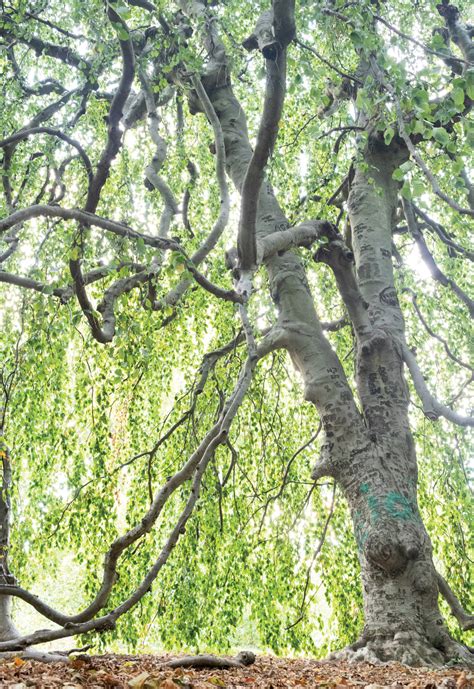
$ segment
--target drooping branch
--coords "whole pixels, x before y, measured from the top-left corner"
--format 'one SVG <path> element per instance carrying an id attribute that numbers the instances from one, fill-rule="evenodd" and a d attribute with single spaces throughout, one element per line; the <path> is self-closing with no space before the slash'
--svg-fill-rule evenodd
<path id="1" fill-rule="evenodd" d="M 26 96 L 30 96 L 47 95 L 51 93 L 55 93 L 60 94 L 64 93 L 66 89 L 55 79 L 47 78 L 38 82 L 32 87 L 28 86 L 17 62 L 14 50 L 14 45 L 11 44 L 6 47 L 6 54 L 12 67 L 14 75 L 20 87 Z"/>
<path id="2" fill-rule="evenodd" d="M 37 204 L 17 211 L 0 220 L 0 233 L 36 217 L 53 217 L 62 218 L 66 220 L 76 220 L 86 225 L 95 226 L 105 230 L 120 237 L 133 240 L 141 240 L 146 245 L 157 248 L 175 250 L 179 251 L 180 245 L 174 239 L 167 239 L 155 236 L 146 235 L 136 231 L 125 224 L 118 222 L 75 208 L 71 209 L 58 206 Z"/>
<path id="3" fill-rule="evenodd" d="M 449 286 L 468 308 L 471 318 L 474 318 L 474 302 L 457 284 L 453 279 L 449 278 L 440 270 L 435 261 L 418 226 L 413 208 L 410 202 L 406 199 L 402 197 L 402 203 L 404 212 L 408 227 L 417 245 L 423 259 L 428 266 L 434 279 L 444 286 Z"/>
<path id="4" fill-rule="evenodd" d="M 434 194 L 444 201 L 454 210 L 462 215 L 468 215 L 474 217 L 474 209 L 461 207 L 458 203 L 442 190 L 435 176 L 423 160 L 406 129 L 402 108 L 394 89 L 382 75 L 381 71 L 372 59 L 372 64 L 375 73 L 379 75 L 380 84 L 386 88 L 392 97 L 395 107 L 397 118 L 398 131 L 413 159 L 421 170 L 430 184 Z"/>
<path id="5" fill-rule="evenodd" d="M 286 628 L 290 629 L 294 627 L 302 621 L 304 617 L 308 591 L 310 586 L 312 569 L 324 545 L 329 525 L 334 513 L 336 498 L 336 482 L 333 486 L 331 501 L 328 513 L 323 525 L 322 531 L 310 562 L 307 569 L 302 599 L 300 605 L 300 612 L 298 618 Z"/>
<path id="6" fill-rule="evenodd" d="M 462 630 L 466 631 L 474 628 L 474 615 L 471 615 L 464 610 L 460 602 L 445 579 L 437 572 L 437 579 L 439 591 L 448 604 L 454 617 L 457 619 Z"/>
<path id="7" fill-rule="evenodd" d="M 384 18 L 377 14 L 374 14 L 375 20 L 381 23 L 394 33 L 405 40 L 406 40 L 421 48 L 424 52 L 441 58 L 445 63 L 448 59 L 448 65 L 458 74 L 462 73 L 462 66 L 464 61 L 462 59 L 451 56 L 447 56 L 445 52 L 435 50 L 417 40 L 417 39 L 401 31 L 396 27 L 394 26 Z"/>
<path id="8" fill-rule="evenodd" d="M 443 226 L 434 220 L 412 202 L 412 206 L 416 215 L 420 217 L 428 227 L 430 229 L 435 232 L 442 242 L 448 247 L 448 251 L 454 251 L 463 255 L 469 260 L 474 262 L 474 252 L 467 249 L 454 241 L 452 237 Z"/>
<path id="9" fill-rule="evenodd" d="M 194 270 L 210 253 L 214 248 L 222 235 L 228 223 L 230 208 L 230 198 L 226 176 L 226 155 L 222 128 L 214 108 L 204 87 L 201 80 L 198 76 L 193 76 L 192 83 L 202 107 L 213 129 L 216 154 L 216 162 L 215 167 L 220 196 L 220 207 L 218 216 L 211 231 L 190 258 L 190 271 Z M 192 283 L 188 280 L 182 280 L 176 287 L 167 294 L 162 303 L 169 306 L 175 306 Z"/>
<path id="10" fill-rule="evenodd" d="M 43 127 L 39 126 L 27 129 L 23 129 L 16 133 L 0 141 L 0 148 L 4 148 L 28 138 L 33 135 L 44 133 L 58 138 L 66 142 L 77 150 L 79 155 L 83 162 L 88 176 L 89 183 L 91 183 L 93 175 L 91 162 L 86 152 L 79 142 L 69 136 L 58 129 L 50 127 Z"/>
<path id="11" fill-rule="evenodd" d="M 403 358 L 410 372 L 415 389 L 422 403 L 424 415 L 432 421 L 436 420 L 441 416 L 460 426 L 474 426 L 474 416 L 467 417 L 461 415 L 439 402 L 431 393 L 428 388 L 415 356 L 409 347 L 404 343 L 398 342 L 402 350 Z"/>
<path id="12" fill-rule="evenodd" d="M 417 295 L 414 291 L 408 288 L 406 288 L 402 291 L 410 293 L 413 305 L 419 319 L 423 326 L 430 336 L 441 342 L 448 357 L 460 366 L 467 369 L 472 373 L 474 373 L 474 368 L 470 365 L 464 362 L 452 352 L 446 340 L 432 329 L 424 317 L 418 304 Z"/>
<path id="13" fill-rule="evenodd" d="M 226 442 L 231 424 L 248 390 L 257 361 L 279 345 L 273 334 L 259 345 L 255 357 L 248 358 L 242 369 L 235 387 L 223 408 L 218 420 L 185 464 L 158 490 L 148 511 L 137 525 L 115 540 L 106 554 L 104 561 L 102 584 L 96 596 L 86 609 L 76 615 L 67 616 L 57 611 L 30 592 L 18 586 L 0 586 L 0 594 L 16 596 L 28 603 L 49 620 L 61 625 L 60 629 L 50 630 L 40 630 L 35 633 L 0 643 L 0 651 L 22 649 L 32 645 L 92 631 L 100 631 L 114 628 L 117 619 L 128 611 L 149 591 L 152 584 L 167 561 L 180 536 L 184 531 L 198 498 L 203 474 L 218 445 Z M 191 479 L 191 488 L 185 505 L 159 555 L 138 587 L 122 603 L 105 615 L 98 617 L 94 617 L 106 605 L 117 577 L 117 564 L 121 555 L 127 548 L 152 529 L 167 501 L 176 490 Z"/>
<path id="14" fill-rule="evenodd" d="M 44 55 L 61 61 L 70 66 L 78 69 L 86 73 L 90 73 L 92 68 L 91 63 L 86 59 L 82 57 L 71 48 L 69 47 L 50 43 L 34 36 L 29 37 L 23 36 L 19 33 L 14 33 L 3 26 L 0 29 L 0 37 L 20 42 L 32 48 L 38 56 Z"/>
<path id="15" fill-rule="evenodd" d="M 357 85 L 361 85 L 361 80 L 345 71 L 342 70 L 337 66 L 332 63 L 323 56 L 311 46 L 303 42 L 299 39 L 296 39 L 295 43 L 303 49 L 308 51 L 313 54 L 316 58 L 344 79 L 346 79 L 353 82 Z"/>

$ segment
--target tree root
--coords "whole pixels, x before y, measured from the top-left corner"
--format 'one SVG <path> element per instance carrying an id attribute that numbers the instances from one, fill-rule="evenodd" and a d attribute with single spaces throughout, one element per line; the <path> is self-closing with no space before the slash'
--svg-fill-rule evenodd
<path id="1" fill-rule="evenodd" d="M 435 647 L 423 636 L 414 631 L 398 631 L 392 634 L 383 633 L 379 635 L 373 634 L 369 638 L 363 635 L 360 640 L 345 648 L 330 655 L 330 659 L 352 662 L 366 662 L 376 664 L 395 662 L 414 667 L 426 666 L 440 667 L 446 665 L 461 665 L 474 668 L 474 654 L 464 645 L 451 639 L 440 649 Z"/>
<path id="2" fill-rule="evenodd" d="M 215 668 L 220 669 L 241 668 L 253 664 L 256 658 L 255 654 L 249 651 L 242 651 L 234 659 L 227 659 L 213 655 L 206 655 L 186 656 L 168 661 L 164 665 L 171 668 Z"/>
<path id="3" fill-rule="evenodd" d="M 20 658 L 23 660 L 33 660 L 44 663 L 70 663 L 70 658 L 66 653 L 39 651 L 31 648 L 23 651 L 8 651 L 0 653 L 0 660 L 6 660 L 16 658 Z"/>
<path id="4" fill-rule="evenodd" d="M 86 646 L 81 648 L 74 648 L 68 651 L 41 651 L 31 647 L 24 650 L 0 652 L 0 660 L 7 659 L 20 658 L 23 660 L 33 660 L 45 663 L 69 663 L 73 654 L 75 659 L 81 658 L 79 659 L 86 661 L 91 660 L 85 652 L 91 648 L 91 644 Z"/>

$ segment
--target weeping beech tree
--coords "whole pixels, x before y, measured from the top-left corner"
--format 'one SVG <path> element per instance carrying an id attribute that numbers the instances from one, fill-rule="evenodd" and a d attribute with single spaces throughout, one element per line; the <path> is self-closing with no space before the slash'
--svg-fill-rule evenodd
<path id="1" fill-rule="evenodd" d="M 468 156 L 474 133 L 469 117 L 474 97 L 474 46 L 462 3 L 434 2 L 208 2 L 201 0 L 2 3 L 0 27 L 3 94 L 1 254 L 2 310 L 2 441 L 0 650 L 19 652 L 45 641 L 104 632 L 133 644 L 150 636 L 170 645 L 225 647 L 243 620 L 257 628 L 259 642 L 274 648 L 325 652 L 346 645 L 342 657 L 424 664 L 474 660 L 453 622 L 442 618 L 449 608 L 462 630 L 473 628 L 474 620 L 465 610 L 470 593 L 466 537 L 470 506 L 463 458 L 468 451 L 469 391 L 473 368 L 466 362 L 474 303 L 469 296 L 469 226 L 474 210 Z M 11 614 L 12 601 L 23 612 L 29 605 L 50 622 L 50 629 L 26 630 Z M 55 608 L 55 580 L 63 579 L 67 561 L 74 580 L 64 610 Z M 323 586 L 328 619 L 324 621 L 316 595 Z"/>

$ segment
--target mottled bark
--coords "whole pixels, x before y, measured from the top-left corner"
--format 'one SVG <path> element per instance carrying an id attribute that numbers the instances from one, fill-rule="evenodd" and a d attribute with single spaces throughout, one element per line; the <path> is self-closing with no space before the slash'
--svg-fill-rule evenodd
<path id="1" fill-rule="evenodd" d="M 290 251 L 281 255 L 275 254 L 263 261 L 268 273 L 272 297 L 278 308 L 279 316 L 277 326 L 281 333 L 280 344 L 288 350 L 297 369 L 301 374 L 304 382 L 305 398 L 316 406 L 320 412 L 326 436 L 324 456 L 334 450 L 342 457 L 347 452 L 348 442 L 365 434 L 361 418 L 340 362 L 325 337 L 316 311 L 303 266 L 298 256 Z M 221 123 L 226 147 L 226 159 L 229 173 L 237 189 L 241 188 L 252 152 L 248 138 L 245 116 L 226 79 L 209 87 L 210 78 L 207 83 L 209 96 Z M 288 222 L 276 199 L 269 181 L 264 180 L 259 196 L 256 227 L 257 243 L 267 236 L 288 229 Z"/>
<path id="2" fill-rule="evenodd" d="M 0 585 L 15 583 L 10 572 L 8 562 L 8 557 L 10 537 L 11 501 L 10 502 L 11 470 L 9 453 L 7 447 L 0 444 L 0 458 L 2 470 L 1 477 L 2 481 L 0 493 Z M 0 641 L 4 641 L 10 639 L 15 638 L 18 634 L 12 620 L 12 600 L 11 596 L 3 595 L 0 598 Z M 0 434 L 4 433 L 0 428 Z"/>
<path id="3" fill-rule="evenodd" d="M 394 284 L 391 257 L 391 230 L 398 203 L 397 183 L 392 180 L 392 172 L 406 157 L 406 150 L 394 143 L 390 148 L 376 140 L 371 140 L 365 155 L 365 165 L 356 169 L 348 200 L 357 283 L 367 307 L 373 333 L 370 347 L 362 347 L 364 338 L 358 338 L 356 357 L 357 385 L 369 438 L 368 444 L 355 452 L 337 476 L 349 503 L 358 547 L 363 587 L 365 626 L 361 641 L 344 652 L 351 657 L 369 660 L 397 660 L 412 665 L 442 663 L 455 655 L 470 663 L 468 652 L 450 638 L 439 611 L 437 575 L 433 565 L 431 542 L 422 522 L 417 503 L 417 460 L 408 417 L 408 393 L 403 371 L 404 323 Z"/>

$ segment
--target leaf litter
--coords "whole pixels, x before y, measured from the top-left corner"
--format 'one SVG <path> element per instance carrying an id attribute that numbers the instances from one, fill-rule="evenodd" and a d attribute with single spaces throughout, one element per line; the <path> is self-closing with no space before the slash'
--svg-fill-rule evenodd
<path id="1" fill-rule="evenodd" d="M 169 655 L 121 655 L 107 654 L 99 656 L 80 656 L 67 663 L 44 663 L 16 658 L 0 661 L 0 688 L 20 689 L 61 687 L 65 689 L 97 688 L 138 689 L 271 689 L 297 688 L 352 689 L 474 689 L 474 672 L 457 667 L 437 669 L 427 668 L 411 668 L 395 663 L 377 665 L 339 661 L 276 658 L 271 656 L 259 656 L 253 666 L 223 670 L 209 669 L 170 669 L 162 665 L 173 657 Z"/>

